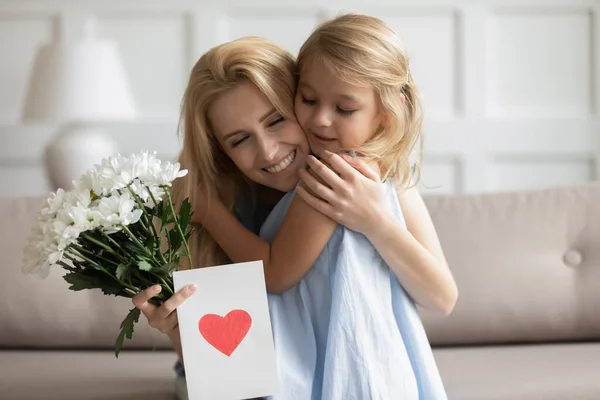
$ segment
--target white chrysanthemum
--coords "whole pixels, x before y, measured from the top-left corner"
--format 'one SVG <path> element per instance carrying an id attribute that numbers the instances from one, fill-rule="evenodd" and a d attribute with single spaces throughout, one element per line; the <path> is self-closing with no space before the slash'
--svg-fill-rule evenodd
<path id="1" fill-rule="evenodd" d="M 126 165 L 128 161 L 127 159 L 119 154 L 103 159 L 98 169 L 98 178 L 104 194 L 105 195 L 114 191 L 122 189 L 128 185 L 132 181 L 134 177 L 128 173 Z"/>
<path id="2" fill-rule="evenodd" d="M 108 194 L 108 188 L 103 188 L 101 184 L 99 169 L 99 166 L 95 166 L 95 167 L 91 169 L 84 173 L 78 181 L 73 182 L 75 190 L 80 191 L 88 191 L 96 195 L 96 196 L 100 196 Z"/>
<path id="3" fill-rule="evenodd" d="M 43 250 L 44 242 L 45 238 L 42 232 L 40 224 L 36 224 L 29 237 L 29 240 L 23 252 L 23 259 L 22 272 L 29 274 L 37 274 L 43 277 L 48 276 L 49 270 L 49 264 L 47 261 L 47 255 Z"/>
<path id="4" fill-rule="evenodd" d="M 168 162 L 162 165 L 155 165 L 154 168 L 147 177 L 143 177 L 142 179 L 147 185 L 156 186 L 170 186 L 174 180 L 187 174 L 187 170 L 180 170 L 180 164 Z"/>
<path id="5" fill-rule="evenodd" d="M 65 195 L 64 204 L 84 208 L 90 207 L 92 200 L 91 190 L 86 188 L 79 189 L 74 189 L 70 191 Z"/>
<path id="6" fill-rule="evenodd" d="M 63 251 L 58 249 L 58 237 L 52 229 L 53 220 L 37 222 L 29 236 L 29 240 L 24 250 L 23 257 L 23 264 L 22 269 L 24 273 L 35 274 L 45 278 L 48 275 L 50 267 L 58 262 L 62 259 Z"/>
<path id="7" fill-rule="evenodd" d="M 58 240 L 58 249 L 63 250 L 67 248 L 67 246 L 76 242 L 82 232 L 93 229 L 93 222 L 88 217 L 90 213 L 88 208 L 78 205 L 65 204 L 62 210 L 58 212 L 56 217 L 53 221 L 52 228 Z"/>
<path id="8" fill-rule="evenodd" d="M 136 177 L 148 184 L 146 181 L 153 176 L 154 171 L 160 170 L 161 160 L 156 157 L 156 152 L 151 153 L 145 152 L 140 153 L 132 155 L 131 160 L 131 164 L 132 174 Z"/>
<path id="9" fill-rule="evenodd" d="M 136 178 L 130 186 L 131 191 L 138 197 L 141 199 L 144 204 L 153 208 L 154 204 L 153 199 L 159 202 L 165 194 L 165 190 L 161 187 L 156 185 L 151 185 L 149 186 L 145 184 L 140 180 Z"/>
<path id="10" fill-rule="evenodd" d="M 158 202 L 160 202 L 162 197 L 164 196 L 166 192 L 165 191 L 162 187 L 154 185 L 149 187 L 150 191 L 151 192 L 154 199 Z"/>
<path id="11" fill-rule="evenodd" d="M 142 210 L 138 208 L 137 204 L 129 192 L 124 192 L 121 194 L 114 192 L 111 196 L 100 199 L 98 204 L 97 211 L 101 220 L 100 225 L 104 230 L 113 232 L 119 230 L 121 224 L 126 226 L 138 222 L 142 214 Z"/>
<path id="12" fill-rule="evenodd" d="M 138 178 L 145 186 L 153 186 L 170 185 L 173 180 L 186 175 L 187 171 L 179 171 L 181 165 L 169 163 L 162 164 L 161 160 L 156 157 L 156 153 L 141 152 L 125 157 L 119 154 L 113 156 L 103 160 L 99 166 L 97 171 L 99 184 L 104 191 L 103 194 L 109 193 L 115 190 L 120 190 L 131 184 Z"/>
<path id="13" fill-rule="evenodd" d="M 62 208 L 67 193 L 61 188 L 56 191 L 57 192 L 50 193 L 50 197 L 46 201 L 46 206 L 40 211 L 38 220 L 45 220 L 54 217 L 58 211 Z"/>
<path id="14" fill-rule="evenodd" d="M 141 199 L 144 204 L 151 200 L 150 194 L 148 189 L 139 179 L 135 179 L 131 184 L 130 187 L 131 191 L 137 196 Z"/>

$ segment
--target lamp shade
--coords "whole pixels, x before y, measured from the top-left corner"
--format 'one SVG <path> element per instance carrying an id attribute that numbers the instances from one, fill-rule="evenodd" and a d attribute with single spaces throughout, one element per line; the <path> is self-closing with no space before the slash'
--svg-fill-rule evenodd
<path id="1" fill-rule="evenodd" d="M 56 42 L 41 47 L 36 56 L 27 91 L 22 117 L 24 121 L 35 122 L 92 122 L 130 119 L 134 117 L 136 112 L 133 98 L 123 65 L 119 56 L 117 47 L 113 42 L 86 37 L 75 43 Z"/>

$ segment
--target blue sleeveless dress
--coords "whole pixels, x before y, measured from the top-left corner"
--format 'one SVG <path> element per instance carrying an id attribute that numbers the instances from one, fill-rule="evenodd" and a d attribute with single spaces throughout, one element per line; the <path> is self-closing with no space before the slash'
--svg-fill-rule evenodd
<path id="1" fill-rule="evenodd" d="M 314 265 L 301 282 L 284 293 L 268 295 L 281 390 L 270 400 L 388 400 L 392 399 L 413 400 L 443 400 L 447 398 L 429 342 L 414 303 L 399 283 L 396 277 L 365 236 L 339 225 Z M 271 243 L 283 221 L 296 191 L 287 194 L 275 207 L 260 230 L 260 236 Z M 395 189 L 386 182 L 388 200 L 397 218 L 404 223 Z"/>

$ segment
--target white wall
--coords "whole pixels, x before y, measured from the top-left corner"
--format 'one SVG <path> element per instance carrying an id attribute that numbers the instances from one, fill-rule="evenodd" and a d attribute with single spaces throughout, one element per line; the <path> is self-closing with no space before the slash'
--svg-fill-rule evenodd
<path id="1" fill-rule="evenodd" d="M 55 126 L 23 125 L 19 119 L 29 71 L 37 47 L 59 33 L 74 38 L 85 14 L 97 16 L 100 35 L 115 39 L 119 44 L 141 113 L 138 122 L 111 126 L 108 132 L 118 141 L 122 152 L 156 149 L 163 158 L 174 158 L 179 148 L 176 132 L 179 103 L 188 72 L 201 53 L 218 43 L 244 35 L 259 35 L 271 38 L 295 53 L 317 23 L 341 11 L 359 11 L 383 17 L 403 38 L 411 56 L 414 76 L 424 95 L 426 108 L 424 182 L 430 193 L 474 192 L 571 184 L 597 179 L 600 173 L 600 0 L 453 0 L 372 0 L 367 7 L 367 1 L 323 1 L 171 0 L 2 0 L 0 6 L 0 196 L 45 194 L 48 189 L 41 156 L 44 145 L 56 130 Z"/>

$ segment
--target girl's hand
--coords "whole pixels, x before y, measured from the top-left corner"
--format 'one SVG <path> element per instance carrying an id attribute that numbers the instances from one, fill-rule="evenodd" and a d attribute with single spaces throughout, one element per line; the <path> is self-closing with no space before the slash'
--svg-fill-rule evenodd
<path id="1" fill-rule="evenodd" d="M 189 285 L 181 289 L 158 307 L 150 303 L 149 300 L 160 293 L 161 289 L 160 285 L 155 285 L 144 290 L 133 297 L 132 302 L 146 317 L 150 326 L 170 336 L 178 332 L 178 319 L 175 310 L 180 305 L 196 291 L 195 285 Z"/>
<path id="2" fill-rule="evenodd" d="M 385 186 L 381 183 L 379 175 L 369 165 L 357 158 L 345 155 L 339 155 L 326 151 L 321 156 L 321 161 L 312 156 L 307 157 L 312 174 L 304 170 L 300 170 L 300 174 L 303 184 L 297 187 L 297 194 L 313 208 L 348 228 L 364 234 L 377 224 L 379 218 L 384 218 L 388 209 Z"/>

